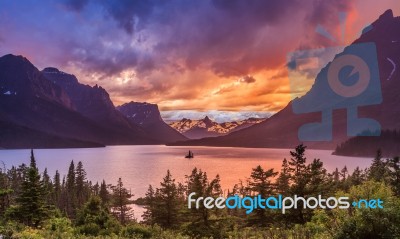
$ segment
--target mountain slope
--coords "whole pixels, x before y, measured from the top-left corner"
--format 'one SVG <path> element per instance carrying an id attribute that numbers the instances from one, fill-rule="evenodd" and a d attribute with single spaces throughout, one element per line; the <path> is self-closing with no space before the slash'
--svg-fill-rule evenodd
<path id="1" fill-rule="evenodd" d="M 363 157 L 375 157 L 378 149 L 380 149 L 384 157 L 391 158 L 395 157 L 400 155 L 400 132 L 398 131 L 384 130 L 380 136 L 381 137 L 367 136 L 358 136 L 351 138 L 337 146 L 333 154 L 338 155 L 348 156 Z"/>
<path id="2" fill-rule="evenodd" d="M 42 72 L 45 77 L 52 82 L 64 90 L 70 98 L 73 108 L 82 115 L 94 121 L 103 127 L 108 129 L 113 132 L 124 135 L 128 137 L 136 136 L 143 137 L 147 137 L 142 128 L 134 124 L 130 123 L 128 119 L 121 114 L 114 106 L 107 92 L 101 87 L 97 85 L 93 86 L 93 87 L 79 83 L 75 76 L 61 71 L 55 68 L 50 67 L 44 69 Z"/>
<path id="3" fill-rule="evenodd" d="M 130 102 L 117 107 L 116 109 L 120 112 L 133 124 L 140 125 L 147 134 L 163 142 L 167 142 L 167 143 L 185 140 L 187 140 L 187 138 L 172 128 L 162 120 L 158 106 L 154 104 L 135 102 Z"/>
<path id="4" fill-rule="evenodd" d="M 62 147 L 62 138 L 65 143 L 63 147 L 67 147 L 71 146 L 68 142 L 76 141 L 83 142 L 92 142 L 88 146 L 94 145 L 115 144 L 141 144 L 154 143 L 154 140 L 150 140 L 139 134 L 134 135 L 129 132 L 120 133 L 108 128 L 103 127 L 99 122 L 96 122 L 84 116 L 77 111 L 72 99 L 65 90 L 61 87 L 50 81 L 31 63 L 25 58 L 21 56 L 7 55 L 0 57 L 0 119 L 3 123 L 2 125 L 11 125 L 19 127 L 11 127 L 17 131 L 22 129 L 26 129 L 26 137 L 34 139 L 39 137 L 43 137 L 42 142 L 49 142 L 52 138 L 56 137 L 61 140 L 58 146 Z M 6 130 L 8 137 L 8 143 L 3 138 L 1 148 L 4 145 L 15 145 L 12 147 L 32 147 L 32 144 L 12 138 L 10 130 L 2 126 L 0 130 L 4 137 Z M 28 137 L 29 132 L 35 133 Z M 46 147 L 46 144 L 39 146 Z"/>
<path id="5" fill-rule="evenodd" d="M 98 143 L 90 142 L 74 139 L 67 138 L 58 136 L 32 129 L 22 126 L 16 125 L 10 122 L 5 122 L 0 120 L 0 149 L 37 148 L 66 148 L 64 147 L 73 148 L 104 147 L 104 145 Z"/>
<path id="6" fill-rule="evenodd" d="M 376 119 L 381 125 L 381 129 L 400 129 L 400 110 L 398 106 L 400 103 L 400 94 L 398 94 L 400 87 L 400 74 L 397 66 L 400 62 L 400 17 L 393 17 L 392 11 L 388 10 L 376 21 L 372 25 L 372 29 L 362 34 L 353 44 L 368 42 L 374 42 L 376 46 L 382 94 L 382 104 L 358 107 L 358 116 L 365 117 Z M 298 130 L 302 125 L 312 122 L 320 122 L 322 117 L 321 112 L 302 114 L 295 114 L 292 107 L 292 103 L 317 102 L 322 104 L 326 103 L 315 97 L 319 90 L 319 79 L 327 72 L 328 64 L 318 75 L 314 85 L 310 91 L 304 96 L 290 103 L 283 109 L 271 117 L 267 121 L 225 136 L 214 138 L 209 138 L 178 143 L 180 145 L 234 146 L 239 147 L 278 147 L 291 148 L 300 143 L 298 136 Z M 321 142 L 317 141 L 311 142 L 306 142 L 309 147 L 333 149 L 340 143 L 349 138 L 346 131 L 347 123 L 347 114 L 345 109 L 333 110 L 332 122 L 333 120 L 333 140 Z M 346 48 L 344 53 L 352 49 Z"/>

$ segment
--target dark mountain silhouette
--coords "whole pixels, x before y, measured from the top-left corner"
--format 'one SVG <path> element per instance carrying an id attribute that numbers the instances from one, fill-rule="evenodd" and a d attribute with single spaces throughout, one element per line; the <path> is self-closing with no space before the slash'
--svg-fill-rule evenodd
<path id="1" fill-rule="evenodd" d="M 374 42 L 376 46 L 377 57 L 379 68 L 380 79 L 382 94 L 382 102 L 376 105 L 364 106 L 358 108 L 358 116 L 372 118 L 379 122 L 383 130 L 387 130 L 400 129 L 400 110 L 398 106 L 400 105 L 400 74 L 398 69 L 400 61 L 400 17 L 393 17 L 392 11 L 388 10 L 376 21 L 372 25 L 369 29 L 364 31 L 362 35 L 352 44 Z M 215 138 L 209 138 L 178 143 L 176 145 L 228 146 L 245 147 L 270 147 L 291 148 L 300 143 L 298 136 L 298 128 L 307 123 L 316 122 L 321 122 L 321 112 L 298 114 L 293 113 L 293 104 L 299 104 L 309 102 L 318 102 L 322 108 L 326 102 L 316 97 L 320 89 L 319 79 L 325 74 L 329 65 L 329 63 L 318 75 L 312 88 L 306 95 L 291 102 L 283 109 L 271 117 L 266 121 L 248 128 L 232 133 L 228 135 Z M 323 141 L 305 142 L 309 147 L 318 148 L 334 149 L 340 143 L 348 139 L 346 128 L 347 126 L 347 114 L 345 109 L 338 109 L 333 111 L 332 122 L 333 120 L 333 140 L 329 141 Z M 351 48 L 347 47 L 343 53 L 351 52 Z"/>
<path id="2" fill-rule="evenodd" d="M 63 72 L 55 68 L 50 67 L 44 69 L 42 72 L 45 77 L 65 91 L 71 100 L 71 104 L 74 109 L 75 110 L 84 116 L 94 121 L 103 127 L 111 130 L 115 133 L 126 135 L 135 135 L 144 136 L 145 134 L 142 128 L 135 124 L 133 124 L 122 114 L 115 108 L 106 90 L 97 85 L 93 86 L 93 87 L 79 83 L 77 79 L 74 75 Z"/>
<path id="3" fill-rule="evenodd" d="M 98 147 L 102 147 L 105 145 L 102 144 L 91 142 L 62 137 L 55 135 L 32 129 L 24 126 L 16 125 L 10 122 L 5 122 L 0 120 L 0 149 L 4 149 L 33 148 L 62 148 L 69 147 L 67 148 Z"/>
<path id="4" fill-rule="evenodd" d="M 185 136 L 191 139 L 199 139 L 209 137 L 216 137 L 229 134 L 229 133 L 233 132 L 249 127 L 253 125 L 264 121 L 266 119 L 253 118 L 237 121 L 219 123 L 212 121 L 207 115 L 205 118 L 198 120 L 194 120 L 183 118 L 182 120 L 170 123 L 170 126 L 180 132 Z"/>
<path id="5" fill-rule="evenodd" d="M 351 138 L 337 146 L 333 154 L 338 155 L 350 156 L 363 157 L 372 157 L 376 156 L 378 148 L 379 150 L 380 148 L 384 157 L 392 158 L 400 155 L 400 132 L 395 130 L 384 130 L 379 137 L 369 136 L 358 136 Z"/>
<path id="6" fill-rule="evenodd" d="M 92 147 L 96 145 L 129 144 L 150 144 L 156 142 L 147 138 L 144 132 L 138 127 L 127 127 L 123 130 L 117 131 L 112 127 L 105 127 L 101 120 L 94 120 L 81 114 L 74 103 L 74 101 L 63 88 L 48 79 L 32 64 L 25 58 L 21 56 L 6 55 L 0 58 L 0 119 L 1 123 L 0 136 L 2 138 L 0 147 L 24 148 L 37 147 L 72 147 L 85 146 Z M 22 134 L 28 140 L 21 140 Z M 45 143 L 58 141 L 57 143 Z"/>
<path id="7" fill-rule="evenodd" d="M 187 140 L 187 138 L 171 127 L 162 120 L 158 106 L 155 104 L 135 102 L 130 102 L 117 107 L 115 108 L 119 111 L 133 124 L 141 126 L 146 133 L 159 140 L 163 142 L 174 142 L 178 141 Z"/>

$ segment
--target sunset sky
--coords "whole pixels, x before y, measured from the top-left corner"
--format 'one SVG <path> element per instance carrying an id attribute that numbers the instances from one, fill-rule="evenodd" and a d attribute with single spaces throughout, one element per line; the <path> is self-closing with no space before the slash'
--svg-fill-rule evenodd
<path id="1" fill-rule="evenodd" d="M 198 118 L 208 114 L 220 121 L 255 116 L 265 116 L 284 107 L 291 98 L 285 58 L 291 51 L 341 45 L 341 41 L 333 42 L 314 31 L 319 24 L 340 40 L 339 12 L 347 12 L 345 44 L 349 44 L 358 37 L 362 29 L 377 18 L 387 9 L 392 9 L 395 16 L 400 15 L 400 0 L 394 0 L 290 0 L 246 1 L 242 0 L 166 1 L 162 0 L 134 1 L 127 0 L 115 1 L 104 0 L 30 1 L 1 0 L 0 5 L 0 55 L 9 54 L 23 55 L 40 69 L 50 65 L 77 76 L 80 82 L 91 85 L 99 84 L 108 91 L 115 105 L 131 101 L 157 103 L 163 112 L 163 117 L 168 120 L 185 117 Z"/>

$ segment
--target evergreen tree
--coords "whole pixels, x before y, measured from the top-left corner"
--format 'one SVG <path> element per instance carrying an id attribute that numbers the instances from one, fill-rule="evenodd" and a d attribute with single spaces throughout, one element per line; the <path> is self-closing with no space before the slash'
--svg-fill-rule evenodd
<path id="1" fill-rule="evenodd" d="M 128 206 L 131 202 L 130 203 L 130 199 L 133 195 L 123 186 L 122 178 L 119 178 L 117 185 L 112 187 L 112 192 L 113 190 L 112 197 L 112 212 L 120 222 L 120 223 L 124 225 L 125 224 L 131 220 L 133 216 L 131 210 L 132 208 Z"/>
<path id="2" fill-rule="evenodd" d="M 349 176 L 350 183 L 348 183 L 352 186 L 356 186 L 362 184 L 365 180 L 365 175 L 361 169 L 357 166 L 350 177 Z"/>
<path id="3" fill-rule="evenodd" d="M 156 201 L 156 196 L 155 191 L 152 186 L 153 185 L 149 185 L 149 187 L 145 195 L 145 203 L 144 208 L 146 209 L 143 215 L 143 220 L 148 224 L 152 225 L 156 223 L 156 214 L 155 214 L 157 209 L 156 206 L 157 206 Z"/>
<path id="4" fill-rule="evenodd" d="M 304 197 L 308 194 L 307 189 L 307 185 L 309 182 L 310 177 L 309 176 L 309 169 L 306 164 L 305 149 L 307 148 L 302 143 L 295 148 L 295 151 L 290 151 L 291 157 L 289 164 L 289 171 L 291 174 L 291 181 L 292 183 L 290 188 L 291 194 L 299 196 Z M 305 223 L 304 213 L 303 206 L 304 208 L 303 202 L 299 201 L 298 205 L 296 210 L 292 210 L 293 216 L 294 221 L 300 223 Z"/>
<path id="5" fill-rule="evenodd" d="M 3 162 L 3 167 L 4 168 L 0 169 L 0 218 L 3 217 L 5 212 L 10 205 L 10 194 L 12 193 L 12 189 L 9 188 L 9 181 L 7 175 L 7 174 L 4 163 Z"/>
<path id="6" fill-rule="evenodd" d="M 342 180 L 343 182 L 347 179 L 348 175 L 348 173 L 347 166 L 343 166 L 345 167 L 341 170 L 340 175 L 342 176 Z"/>
<path id="7" fill-rule="evenodd" d="M 54 192 L 53 190 L 54 196 L 53 196 L 55 204 L 58 208 L 61 208 L 60 198 L 61 196 L 62 187 L 60 179 L 60 175 L 58 171 L 57 169 L 53 180 L 54 182 Z"/>
<path id="8" fill-rule="evenodd" d="M 43 220 L 47 218 L 49 213 L 45 203 L 46 193 L 43 185 L 40 179 L 40 175 L 37 168 L 33 150 L 31 150 L 31 159 L 30 166 L 27 170 L 26 174 L 21 186 L 21 190 L 20 194 L 17 199 L 17 206 L 14 211 L 10 213 L 12 216 L 16 216 L 16 219 L 20 221 L 29 226 L 37 227 Z"/>
<path id="9" fill-rule="evenodd" d="M 326 170 L 323 166 L 323 163 L 319 160 L 321 159 L 314 159 L 312 163 L 308 165 L 308 187 L 306 191 L 309 196 L 313 196 L 322 195 L 326 193 L 328 189 L 328 183 L 327 185 L 328 180 Z"/>
<path id="10" fill-rule="evenodd" d="M 97 196 L 99 196 L 100 188 L 100 186 L 98 182 L 96 182 L 96 184 L 91 187 L 92 189 L 92 195 Z"/>
<path id="11" fill-rule="evenodd" d="M 290 170 L 290 172 L 294 174 L 293 175 L 295 181 L 298 181 L 303 178 L 306 170 L 306 162 L 305 151 L 306 147 L 302 144 L 301 144 L 297 146 L 296 145 L 295 151 L 290 151 L 291 158 L 289 162 Z"/>
<path id="12" fill-rule="evenodd" d="M 186 183 L 187 191 L 187 195 L 194 193 L 196 194 L 191 198 L 196 199 L 200 197 L 211 197 L 216 198 L 222 194 L 220 183 L 219 175 L 214 179 L 210 182 L 209 181 L 206 173 L 201 170 L 194 168 L 190 176 L 186 176 L 187 181 Z M 207 209 L 201 203 L 199 209 L 192 207 L 191 213 L 193 218 L 192 217 L 192 221 L 202 220 L 207 227 L 210 214 L 211 210 Z"/>
<path id="13" fill-rule="evenodd" d="M 68 171 L 67 177 L 65 183 L 65 194 L 66 198 L 65 211 L 67 215 L 71 218 L 74 218 L 76 213 L 76 183 L 75 166 L 73 161 L 71 161 Z"/>
<path id="14" fill-rule="evenodd" d="M 99 197 L 100 197 L 102 201 L 102 205 L 106 207 L 108 207 L 110 200 L 110 194 L 107 188 L 107 184 L 106 184 L 105 180 L 103 180 L 100 186 Z"/>
<path id="15" fill-rule="evenodd" d="M 389 181 L 395 194 L 399 197 L 400 195 L 400 159 L 399 157 L 395 157 L 393 158 L 388 160 L 389 172 Z"/>
<path id="16" fill-rule="evenodd" d="M 167 228 L 171 228 L 177 225 L 179 218 L 178 214 L 179 208 L 179 200 L 178 189 L 174 179 L 172 177 L 169 170 L 167 170 L 167 175 L 163 179 L 161 183 L 161 187 L 156 192 L 158 212 L 157 219 L 161 226 L 163 226 Z"/>
<path id="17" fill-rule="evenodd" d="M 334 192 L 338 189 L 340 189 L 342 185 L 341 181 L 340 180 L 340 173 L 337 167 L 336 167 L 334 171 L 330 174 L 328 174 L 329 180 L 331 187 L 331 191 Z"/>
<path id="18" fill-rule="evenodd" d="M 119 224 L 113 218 L 109 213 L 107 209 L 102 206 L 101 198 L 94 196 L 87 201 L 84 206 L 78 213 L 76 221 L 76 226 L 80 233 L 90 236 L 109 235 L 113 233 L 117 234 L 120 230 Z"/>
<path id="19" fill-rule="evenodd" d="M 277 189 L 278 193 L 283 195 L 287 195 L 289 194 L 290 182 L 290 175 L 288 161 L 284 158 L 279 176 L 277 179 Z"/>
<path id="20" fill-rule="evenodd" d="M 334 182 L 337 182 L 337 184 L 340 180 L 340 174 L 338 168 L 336 168 L 333 174 L 333 178 Z"/>
<path id="21" fill-rule="evenodd" d="M 264 170 L 260 165 L 252 170 L 249 182 L 249 188 L 252 193 L 256 196 L 260 195 L 262 198 L 266 198 L 270 196 L 274 193 L 275 186 L 272 182 L 273 179 L 278 173 L 273 170 L 274 169 Z M 251 221 L 251 223 L 255 223 L 259 225 L 265 225 L 273 222 L 272 218 L 267 216 L 267 210 L 258 207 L 255 209 L 256 219 Z"/>
<path id="22" fill-rule="evenodd" d="M 88 184 L 86 177 L 86 172 L 81 161 L 79 161 L 76 168 L 75 173 L 75 183 L 76 203 L 76 207 L 79 208 L 86 202 L 90 195 Z"/>
<path id="23" fill-rule="evenodd" d="M 369 177 L 367 178 L 377 181 L 385 181 L 387 174 L 387 170 L 386 163 L 383 161 L 382 156 L 382 152 L 379 148 L 375 157 L 369 170 Z"/>
<path id="24" fill-rule="evenodd" d="M 47 196 L 46 199 L 46 204 L 49 205 L 56 205 L 55 203 L 54 196 L 54 192 L 53 184 L 50 178 L 50 177 L 47 172 L 47 168 L 46 167 L 43 173 L 42 179 L 42 183 Z"/>
<path id="25" fill-rule="evenodd" d="M 12 190 L 12 191 L 9 196 L 10 202 L 10 203 L 14 203 L 17 197 L 20 193 L 21 189 L 21 185 L 24 180 L 26 172 L 27 172 L 27 167 L 25 164 L 21 164 L 18 168 L 14 166 L 10 169 L 7 173 L 9 179 L 10 187 Z"/>

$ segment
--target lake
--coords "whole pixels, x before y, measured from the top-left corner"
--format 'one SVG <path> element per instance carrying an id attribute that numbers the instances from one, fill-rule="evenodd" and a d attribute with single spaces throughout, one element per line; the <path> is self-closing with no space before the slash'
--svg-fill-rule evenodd
<path id="1" fill-rule="evenodd" d="M 279 171 L 283 158 L 290 158 L 289 149 L 265 149 L 218 147 L 189 147 L 175 146 L 148 145 L 144 146 L 110 146 L 103 148 L 57 149 L 38 149 L 34 151 L 38 167 L 41 172 L 46 168 L 52 178 L 57 168 L 61 175 L 66 175 L 71 159 L 76 163 L 81 160 L 87 173 L 87 179 L 95 183 L 105 179 L 107 183 L 115 184 L 120 176 L 125 186 L 133 192 L 136 198 L 144 196 L 150 183 L 157 188 L 169 168 L 177 182 L 184 182 L 185 176 L 190 174 L 192 169 L 196 167 L 205 171 L 210 179 L 219 174 L 221 178 L 221 185 L 224 190 L 231 189 L 240 179 L 244 179 L 250 175 L 252 168 L 260 165 L 265 168 L 273 168 Z M 345 157 L 332 155 L 332 151 L 324 150 L 306 150 L 307 163 L 316 158 L 321 159 L 329 173 L 337 167 L 341 169 L 346 165 L 350 173 L 357 167 L 364 168 L 370 165 L 372 158 Z M 30 150 L 0 150 L 0 159 L 8 169 L 13 165 L 29 164 L 30 158 Z M 190 148 L 195 157 L 191 159 L 183 158 Z M 135 208 L 136 215 L 141 214 L 141 208 Z"/>

